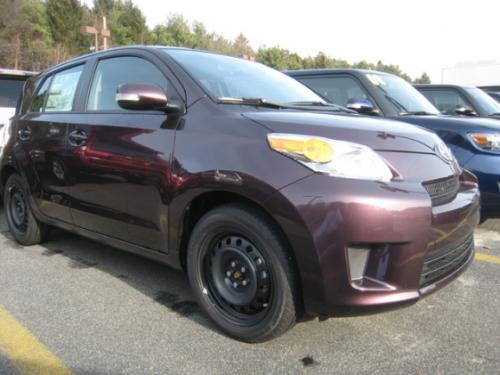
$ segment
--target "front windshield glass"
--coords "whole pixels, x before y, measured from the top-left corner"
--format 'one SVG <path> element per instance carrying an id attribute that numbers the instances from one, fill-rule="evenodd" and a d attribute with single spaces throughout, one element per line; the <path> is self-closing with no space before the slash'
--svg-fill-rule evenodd
<path id="1" fill-rule="evenodd" d="M 399 77 L 390 75 L 373 73 L 367 73 L 366 76 L 383 94 L 399 114 L 412 113 L 416 113 L 439 114 L 439 112 L 423 95 L 407 82 Z"/>
<path id="2" fill-rule="evenodd" d="M 483 111 L 490 115 L 500 113 L 500 104 L 492 98 L 486 93 L 482 90 L 477 88 L 465 88 L 465 91 L 474 98 Z"/>
<path id="3" fill-rule="evenodd" d="M 174 59 L 214 99 L 229 98 L 258 98 L 279 103 L 310 102 L 325 102 L 319 96 L 297 81 L 275 70 L 261 64 L 237 58 L 221 55 L 190 50 L 163 49 L 166 53 Z"/>

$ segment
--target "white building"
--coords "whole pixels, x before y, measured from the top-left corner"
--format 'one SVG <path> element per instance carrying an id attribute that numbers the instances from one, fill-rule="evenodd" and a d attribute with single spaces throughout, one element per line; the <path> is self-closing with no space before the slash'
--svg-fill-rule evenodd
<path id="1" fill-rule="evenodd" d="M 460 63 L 452 67 L 442 69 L 441 83 L 450 84 L 466 85 L 500 89 L 500 61 L 490 60 L 489 61 L 467 62 Z"/>

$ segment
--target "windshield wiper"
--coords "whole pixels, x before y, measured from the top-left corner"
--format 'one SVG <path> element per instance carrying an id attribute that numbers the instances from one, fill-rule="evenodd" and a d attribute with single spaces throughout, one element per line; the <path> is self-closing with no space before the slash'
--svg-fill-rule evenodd
<path id="1" fill-rule="evenodd" d="M 271 108 L 287 108 L 287 106 L 279 103 L 274 102 L 261 98 L 241 98 L 225 97 L 221 97 L 216 101 L 220 104 L 229 104 L 244 105 L 259 106 Z"/>
<path id="2" fill-rule="evenodd" d="M 498 112 L 494 113 L 488 114 L 488 116 L 500 116 L 500 112 Z"/>
<path id="3" fill-rule="evenodd" d="M 286 103 L 293 106 L 304 107 L 325 107 L 331 110 L 338 112 L 353 113 L 357 113 L 357 112 L 336 104 L 322 101 L 301 101 L 299 102 L 294 102 Z"/>

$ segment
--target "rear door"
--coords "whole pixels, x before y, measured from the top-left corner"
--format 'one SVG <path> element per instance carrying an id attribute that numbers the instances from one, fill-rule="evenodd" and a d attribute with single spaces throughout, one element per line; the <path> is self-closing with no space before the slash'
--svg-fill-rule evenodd
<path id="1" fill-rule="evenodd" d="M 17 140 L 24 151 L 22 157 L 17 157 L 18 162 L 29 183 L 33 199 L 39 211 L 47 217 L 70 223 L 72 223 L 68 191 L 69 187 L 67 159 L 67 137 L 69 125 L 75 118 L 74 105 L 85 64 L 80 65 L 72 66 L 43 77 L 37 88 L 28 111 L 18 119 L 17 130 Z"/>
<path id="2" fill-rule="evenodd" d="M 95 61 L 94 74 L 88 85 L 88 96 L 77 124 L 72 125 L 69 131 L 69 149 L 71 161 L 72 181 L 71 191 L 72 213 L 75 224 L 85 229 L 155 250 L 166 251 L 168 238 L 168 207 L 170 188 L 170 175 L 175 129 L 180 114 L 168 115 L 161 111 L 134 111 L 121 109 L 116 102 L 116 92 L 119 85 L 131 83 L 155 84 L 166 92 L 170 102 L 181 100 L 161 62 L 148 55 L 109 55 Z"/>

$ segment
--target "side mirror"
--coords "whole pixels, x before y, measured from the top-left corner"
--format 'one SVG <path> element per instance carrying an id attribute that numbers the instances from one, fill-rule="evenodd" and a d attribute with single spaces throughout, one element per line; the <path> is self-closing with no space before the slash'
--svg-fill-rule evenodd
<path id="1" fill-rule="evenodd" d="M 129 84 L 123 84 L 118 87 L 116 95 L 116 100 L 119 106 L 124 109 L 135 110 L 167 110 L 168 100 L 166 94 L 160 87 L 150 84 L 139 84 L 131 83 Z"/>
<path id="2" fill-rule="evenodd" d="M 376 115 L 380 114 L 379 113 L 379 112 L 374 106 L 372 102 L 366 99 L 359 99 L 353 98 L 348 101 L 346 106 L 347 108 L 355 111 L 361 114 Z"/>
<path id="3" fill-rule="evenodd" d="M 470 116 L 477 116 L 477 113 L 472 109 L 468 107 L 458 105 L 455 109 L 455 113 L 459 115 Z"/>

